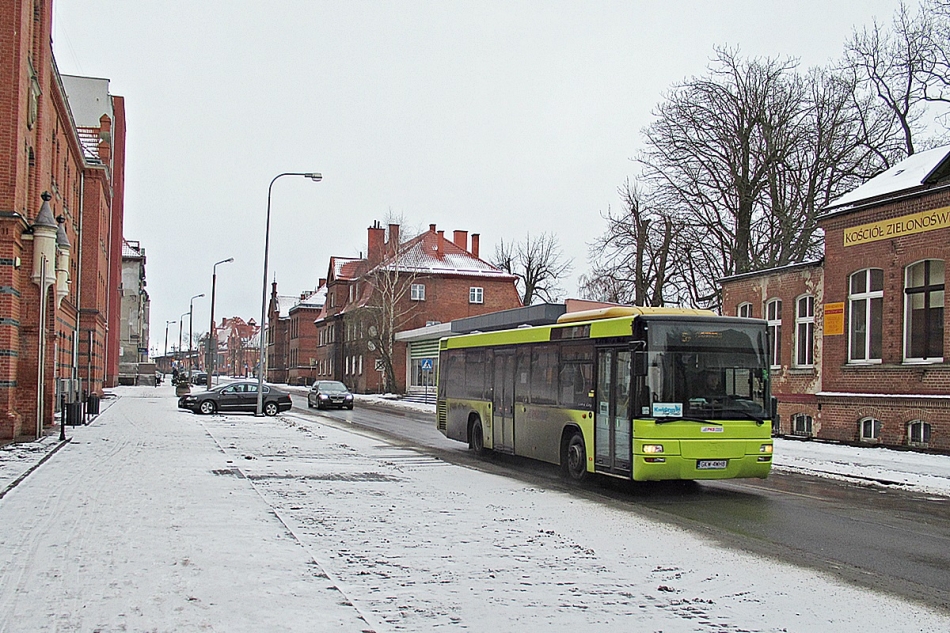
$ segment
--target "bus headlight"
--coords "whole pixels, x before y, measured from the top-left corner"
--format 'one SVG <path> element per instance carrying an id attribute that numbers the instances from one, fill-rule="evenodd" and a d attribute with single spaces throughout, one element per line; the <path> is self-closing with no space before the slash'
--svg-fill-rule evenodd
<path id="1" fill-rule="evenodd" d="M 760 453 L 772 454 L 773 450 L 773 445 L 771 444 L 762 444 L 760 447 Z"/>
<path id="2" fill-rule="evenodd" d="M 645 453 L 650 454 L 663 453 L 663 445 L 657 444 L 646 444 L 642 446 L 642 451 Z"/>

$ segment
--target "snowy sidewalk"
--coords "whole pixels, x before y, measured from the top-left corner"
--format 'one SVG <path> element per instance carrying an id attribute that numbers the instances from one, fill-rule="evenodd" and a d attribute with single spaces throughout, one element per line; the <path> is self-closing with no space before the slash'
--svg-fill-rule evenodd
<path id="1" fill-rule="evenodd" d="M 177 412 L 172 390 L 130 388 L 89 426 L 69 429 L 72 440 L 0 500 L 0 631 L 356 631 L 373 630 L 251 486 L 243 479 L 214 473 L 230 473 L 233 465 L 194 415 Z M 245 417 L 241 423 L 254 424 L 254 417 Z"/>

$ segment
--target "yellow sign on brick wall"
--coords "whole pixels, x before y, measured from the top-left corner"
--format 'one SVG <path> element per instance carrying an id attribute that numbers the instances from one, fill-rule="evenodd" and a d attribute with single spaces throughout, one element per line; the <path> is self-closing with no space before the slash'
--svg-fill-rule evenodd
<path id="1" fill-rule="evenodd" d="M 901 236 L 915 234 L 945 228 L 950 228 L 950 206 L 938 209 L 911 214 L 891 219 L 861 225 L 844 229 L 844 247 L 852 246 Z"/>
<path id="2" fill-rule="evenodd" d="M 823 335 L 842 335 L 844 332 L 844 302 L 831 303 L 824 304 L 823 313 L 824 313 L 823 330 Z"/>

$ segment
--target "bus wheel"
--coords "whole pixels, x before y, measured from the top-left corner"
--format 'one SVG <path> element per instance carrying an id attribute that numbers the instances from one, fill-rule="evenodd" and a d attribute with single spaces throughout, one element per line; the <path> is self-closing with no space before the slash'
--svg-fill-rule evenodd
<path id="1" fill-rule="evenodd" d="M 470 441 L 470 447 L 476 455 L 484 455 L 486 451 L 484 444 L 484 438 L 482 425 L 480 419 L 476 418 L 471 430 Z"/>
<path id="2" fill-rule="evenodd" d="M 580 431 L 575 431 L 570 437 L 565 444 L 564 453 L 562 457 L 562 470 L 565 475 L 575 482 L 581 482 L 587 477 L 586 458 L 586 451 L 583 436 Z"/>

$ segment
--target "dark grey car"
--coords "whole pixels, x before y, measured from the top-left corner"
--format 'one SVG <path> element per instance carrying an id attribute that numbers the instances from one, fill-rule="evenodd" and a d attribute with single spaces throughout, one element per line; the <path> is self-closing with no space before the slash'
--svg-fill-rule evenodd
<path id="1" fill-rule="evenodd" d="M 308 395 L 308 407 L 322 409 L 330 407 L 345 408 L 352 410 L 354 405 L 354 399 L 352 394 L 342 382 L 336 381 L 322 380 L 314 383 Z"/>
<path id="2" fill-rule="evenodd" d="M 242 411 L 256 413 L 258 383 L 254 381 L 241 381 L 215 387 L 207 391 L 181 396 L 178 404 L 180 408 L 188 409 L 196 413 L 209 414 L 219 412 Z M 263 393 L 263 414 L 270 416 L 288 410 L 292 407 L 290 394 L 264 384 Z"/>

